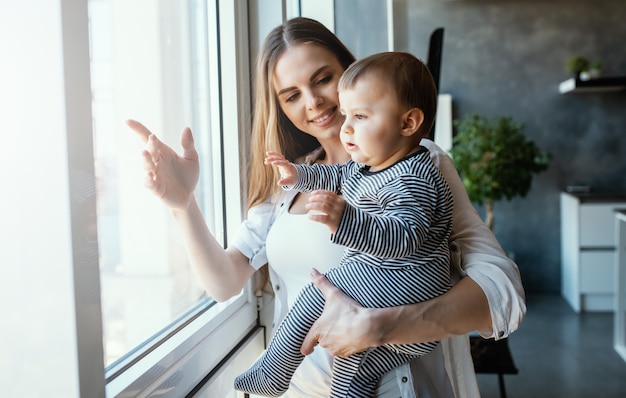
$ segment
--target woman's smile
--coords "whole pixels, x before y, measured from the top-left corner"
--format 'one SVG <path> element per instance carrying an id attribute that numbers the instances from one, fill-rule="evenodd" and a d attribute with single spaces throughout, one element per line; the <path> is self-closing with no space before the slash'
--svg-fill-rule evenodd
<path id="1" fill-rule="evenodd" d="M 336 116 L 337 112 L 337 106 L 334 106 L 323 113 L 316 116 L 310 120 L 310 122 L 320 127 L 324 127 L 332 123 Z"/>

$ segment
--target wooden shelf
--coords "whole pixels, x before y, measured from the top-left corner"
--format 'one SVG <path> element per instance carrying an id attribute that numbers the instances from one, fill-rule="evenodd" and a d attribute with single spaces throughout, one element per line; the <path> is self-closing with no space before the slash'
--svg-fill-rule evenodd
<path id="1" fill-rule="evenodd" d="M 564 81 L 559 84 L 559 91 L 561 94 L 570 93 L 584 93 L 605 92 L 626 90 L 626 76 L 622 76 L 618 77 L 604 77 L 587 80 L 582 80 L 573 77 Z"/>

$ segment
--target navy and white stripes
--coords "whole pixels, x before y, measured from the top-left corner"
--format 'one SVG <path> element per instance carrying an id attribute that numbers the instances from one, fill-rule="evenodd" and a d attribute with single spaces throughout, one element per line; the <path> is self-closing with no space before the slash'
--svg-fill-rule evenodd
<path id="1" fill-rule="evenodd" d="M 294 189 L 309 191 L 317 189 L 325 189 L 343 193 L 347 205 L 337 231 L 331 238 L 334 242 L 347 247 L 341 263 L 326 273 L 327 278 L 344 292 L 365 307 L 378 308 L 402 305 L 428 300 L 446 292 L 450 286 L 448 241 L 452 220 L 452 195 L 447 183 L 433 164 L 426 150 L 407 157 L 390 167 L 374 173 L 351 161 L 342 165 L 298 166 L 299 180 Z M 325 297 L 310 283 L 302 291 L 274 335 L 266 352 L 248 371 L 237 378 L 234 385 L 237 390 L 268 396 L 278 396 L 287 390 L 291 377 L 303 359 L 300 348 L 305 336 L 315 320 L 322 314 Z M 392 369 L 432 350 L 438 342 L 424 344 L 386 345 L 344 358 L 335 357 L 330 397 L 371 397 L 381 376 Z"/>

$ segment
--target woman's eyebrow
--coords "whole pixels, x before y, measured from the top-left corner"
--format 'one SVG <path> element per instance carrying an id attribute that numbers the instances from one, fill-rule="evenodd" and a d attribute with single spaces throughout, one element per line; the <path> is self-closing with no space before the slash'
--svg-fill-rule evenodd
<path id="1" fill-rule="evenodd" d="M 319 75 L 327 69 L 329 68 L 329 65 L 324 65 L 316 70 L 311 76 L 310 79 L 310 81 L 314 81 Z"/>
<path id="2" fill-rule="evenodd" d="M 330 65 L 324 65 L 316 70 L 311 76 L 309 80 L 309 81 L 313 81 L 323 72 L 330 67 L 328 66 Z M 287 92 L 295 90 L 296 89 L 295 85 L 290 87 L 284 88 L 278 91 L 277 95 L 279 96 Z"/>

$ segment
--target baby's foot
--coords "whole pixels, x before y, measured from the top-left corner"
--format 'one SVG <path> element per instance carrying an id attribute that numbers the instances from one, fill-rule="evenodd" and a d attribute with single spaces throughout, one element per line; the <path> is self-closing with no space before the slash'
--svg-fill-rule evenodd
<path id="1" fill-rule="evenodd" d="M 281 385 L 281 380 L 274 380 L 263 370 L 261 365 L 257 362 L 254 366 L 244 373 L 236 377 L 234 384 L 236 390 L 248 393 L 270 397 L 277 397 L 283 394 L 289 387 L 289 380 L 283 381 Z"/>

